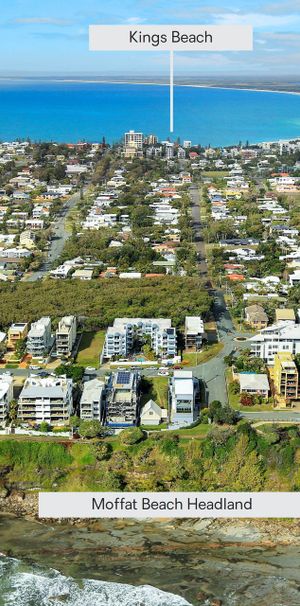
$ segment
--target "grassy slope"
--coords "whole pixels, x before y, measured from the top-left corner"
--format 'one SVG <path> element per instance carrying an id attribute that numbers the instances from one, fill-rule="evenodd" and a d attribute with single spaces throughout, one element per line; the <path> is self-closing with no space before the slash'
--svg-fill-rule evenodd
<path id="1" fill-rule="evenodd" d="M 97 332 L 85 332 L 82 336 L 76 361 L 79 365 L 86 366 L 98 367 L 100 354 L 102 350 L 105 338 L 105 331 L 99 331 Z"/>

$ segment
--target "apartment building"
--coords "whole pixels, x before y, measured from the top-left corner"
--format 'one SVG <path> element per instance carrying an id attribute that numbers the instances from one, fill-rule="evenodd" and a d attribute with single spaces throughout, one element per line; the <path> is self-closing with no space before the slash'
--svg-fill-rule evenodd
<path id="1" fill-rule="evenodd" d="M 140 377 L 138 373 L 126 371 L 120 371 L 111 375 L 106 387 L 106 403 L 105 424 L 110 427 L 116 429 L 134 426 L 137 421 L 140 398 Z"/>
<path id="2" fill-rule="evenodd" d="M 139 132 L 135 132 L 134 130 L 130 130 L 130 131 L 125 133 L 125 148 L 135 148 L 139 150 L 143 150 L 143 143 L 144 137 L 143 133 Z"/>
<path id="3" fill-rule="evenodd" d="M 0 423 L 1 425 L 5 422 L 9 412 L 9 405 L 13 398 L 13 377 L 7 373 L 0 375 Z"/>
<path id="4" fill-rule="evenodd" d="M 205 335 L 204 329 L 204 325 L 203 321 L 200 316 L 187 316 L 185 319 L 185 345 L 186 349 L 194 349 L 198 350 L 202 348 L 204 333 Z"/>
<path id="5" fill-rule="evenodd" d="M 26 338 L 28 333 L 28 323 L 13 323 L 10 327 L 8 331 L 7 348 L 10 350 L 15 350 L 17 342 Z"/>
<path id="6" fill-rule="evenodd" d="M 263 359 L 269 365 L 273 366 L 275 355 L 279 352 L 289 352 L 293 355 L 300 353 L 300 325 L 289 321 L 287 322 L 280 322 L 272 325 L 262 330 L 256 335 L 248 339 L 249 344 L 252 354 Z"/>
<path id="7" fill-rule="evenodd" d="M 50 350 L 52 342 L 51 333 L 51 317 L 43 317 L 36 322 L 32 323 L 27 338 L 27 353 L 34 357 L 44 356 Z"/>
<path id="8" fill-rule="evenodd" d="M 275 397 L 279 395 L 278 402 L 281 405 L 290 406 L 292 402 L 298 399 L 299 395 L 299 377 L 297 368 L 292 355 L 290 352 L 278 352 L 275 356 L 274 361 L 273 378 Z"/>
<path id="9" fill-rule="evenodd" d="M 196 412 L 196 395 L 199 389 L 199 384 L 197 380 L 193 378 L 193 374 L 192 371 L 175 370 L 173 377 L 170 378 L 169 385 L 169 391 L 170 411 L 171 423 L 180 427 L 191 424 L 195 420 Z"/>
<path id="10" fill-rule="evenodd" d="M 29 376 L 26 380 L 19 397 L 18 417 L 21 421 L 29 423 L 38 423 L 45 421 L 52 425 L 67 423 L 73 411 L 73 384 L 72 379 L 67 379 L 65 376 L 61 377 L 55 377 L 51 376 L 44 378 L 37 376 Z"/>
<path id="11" fill-rule="evenodd" d="M 58 357 L 63 356 L 68 357 L 72 352 L 73 347 L 75 343 L 77 334 L 77 320 L 75 316 L 65 316 L 60 320 L 56 334 L 56 349 Z"/>
<path id="12" fill-rule="evenodd" d="M 168 356 L 175 356 L 177 353 L 177 340 L 176 329 L 171 326 L 171 320 L 160 318 L 156 319 L 150 318 L 116 318 L 112 327 L 108 327 L 102 355 L 103 359 L 109 359 L 115 356 L 126 357 L 135 350 L 136 342 L 144 337 L 150 336 L 151 346 L 156 355 L 161 357 Z"/>
<path id="13" fill-rule="evenodd" d="M 97 420 L 102 422 L 104 417 L 105 397 L 105 383 L 98 379 L 93 379 L 95 380 L 87 381 L 84 385 L 82 395 L 80 401 L 80 418 L 84 420 Z"/>

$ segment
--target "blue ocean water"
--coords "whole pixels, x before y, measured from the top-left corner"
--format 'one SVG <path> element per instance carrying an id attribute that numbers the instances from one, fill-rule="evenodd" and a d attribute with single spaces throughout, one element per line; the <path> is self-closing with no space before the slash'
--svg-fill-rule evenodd
<path id="1" fill-rule="evenodd" d="M 2 81 L 0 85 L 0 140 L 11 140 L 28 137 L 36 141 L 43 140 L 65 142 L 75 142 L 80 140 L 99 141 L 104 135 L 110 143 L 119 140 L 128 129 L 140 130 L 146 133 L 155 133 L 162 139 L 169 137 L 169 90 L 168 86 L 76 82 Z M 300 95 L 250 91 L 184 87 L 175 87 L 175 129 L 174 136 L 192 140 L 193 144 L 218 146 L 236 144 L 240 141 L 255 142 L 300 137 Z"/>

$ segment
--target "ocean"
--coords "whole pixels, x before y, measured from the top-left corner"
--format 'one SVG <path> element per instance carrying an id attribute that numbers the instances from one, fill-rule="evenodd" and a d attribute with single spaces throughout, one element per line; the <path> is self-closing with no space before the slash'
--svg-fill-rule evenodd
<path id="1" fill-rule="evenodd" d="M 0 606 L 52 606 L 56 604 L 63 604 L 67 606 L 191 606 L 185 599 L 149 586 L 135 587 L 129 585 L 91 580 L 86 579 L 78 581 L 70 577 L 64 576 L 54 569 L 44 569 L 36 565 L 30 565 L 14 558 L 0 557 Z"/>
<path id="2" fill-rule="evenodd" d="M 25 81 L 1 80 L 0 85 L 0 140 L 10 141 L 19 138 L 30 138 L 35 141 L 76 142 L 82 140 L 97 142 L 104 136 L 110 144 L 121 139 L 125 131 L 133 129 L 147 133 L 154 133 L 161 139 L 169 138 L 169 87 L 164 85 L 122 84 L 50 81 Z M 233 145 L 247 141 L 251 143 L 300 137 L 300 95 L 242 90 L 184 87 L 176 86 L 175 91 L 175 132 L 171 137 L 191 140 L 193 144 L 220 146 Z"/>

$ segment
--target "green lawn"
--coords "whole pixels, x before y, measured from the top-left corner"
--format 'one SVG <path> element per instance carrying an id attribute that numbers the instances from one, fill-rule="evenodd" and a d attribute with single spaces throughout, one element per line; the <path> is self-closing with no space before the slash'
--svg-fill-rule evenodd
<path id="1" fill-rule="evenodd" d="M 80 344 L 79 349 L 76 360 L 77 365 L 86 366 L 98 367 L 100 355 L 102 350 L 105 338 L 105 332 L 106 331 L 102 330 L 97 332 L 87 332 L 83 333 Z"/>
<path id="2" fill-rule="evenodd" d="M 144 405 L 149 399 L 153 399 L 161 408 L 168 409 L 168 376 L 158 376 L 156 377 L 147 377 L 145 382 L 148 386 L 148 389 L 143 393 L 142 398 L 142 405 Z"/>
<path id="3" fill-rule="evenodd" d="M 224 344 L 220 342 L 216 343 L 216 344 L 209 346 L 203 351 L 199 353 L 191 352 L 183 352 L 183 364 L 190 366 L 194 366 L 202 364 L 208 361 L 218 355 L 224 348 Z"/>
<path id="4" fill-rule="evenodd" d="M 180 439 L 193 438 L 201 438 L 206 437 L 208 433 L 211 429 L 211 426 L 208 424 L 200 424 L 190 429 L 182 429 L 177 432 L 180 438 Z"/>

